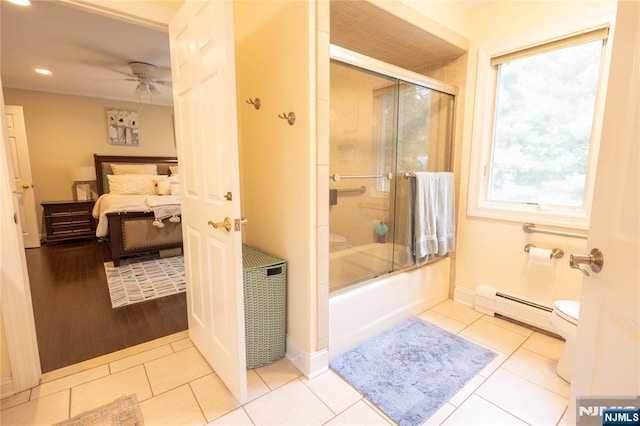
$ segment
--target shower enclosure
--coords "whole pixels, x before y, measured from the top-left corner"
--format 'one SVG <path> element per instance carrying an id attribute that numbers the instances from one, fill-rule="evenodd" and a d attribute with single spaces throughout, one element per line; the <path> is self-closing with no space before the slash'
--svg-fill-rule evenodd
<path id="1" fill-rule="evenodd" d="M 409 194 L 411 173 L 423 171 L 434 172 L 451 170 L 453 118 L 455 88 L 420 75 L 332 46 L 330 98 L 330 236 L 329 273 L 330 291 L 342 289 L 356 283 L 414 265 L 411 240 L 410 217 L 412 213 Z"/>

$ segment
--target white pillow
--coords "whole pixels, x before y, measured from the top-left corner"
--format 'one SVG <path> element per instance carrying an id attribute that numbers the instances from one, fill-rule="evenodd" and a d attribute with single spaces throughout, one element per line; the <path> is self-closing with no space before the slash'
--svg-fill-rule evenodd
<path id="1" fill-rule="evenodd" d="M 158 177 L 154 179 L 155 187 L 156 185 L 156 190 L 158 195 L 170 195 L 171 193 L 171 183 L 168 176 L 158 176 Z"/>
<path id="2" fill-rule="evenodd" d="M 134 174 L 157 175 L 157 164 L 121 164 L 111 163 L 111 169 L 114 175 Z"/>
<path id="3" fill-rule="evenodd" d="M 170 182 L 173 183 L 179 183 L 180 181 L 180 176 L 177 174 L 173 175 L 170 175 L 169 178 Z"/>
<path id="4" fill-rule="evenodd" d="M 169 168 L 171 175 L 175 175 L 179 174 L 179 166 L 169 166 Z"/>
<path id="5" fill-rule="evenodd" d="M 155 180 L 158 175 L 128 174 L 123 175 L 107 175 L 109 186 L 109 191 L 111 194 L 122 195 L 155 195 L 156 191 Z"/>

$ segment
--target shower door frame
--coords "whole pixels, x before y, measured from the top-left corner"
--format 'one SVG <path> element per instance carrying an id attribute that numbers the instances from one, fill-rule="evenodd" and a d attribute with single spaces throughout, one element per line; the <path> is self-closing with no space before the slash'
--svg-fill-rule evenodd
<path id="1" fill-rule="evenodd" d="M 407 83 L 452 96 L 454 104 L 450 124 L 452 145 L 455 138 L 456 117 L 455 110 L 455 103 L 458 93 L 458 88 L 424 75 L 378 60 L 356 52 L 331 44 L 330 47 L 330 59 L 343 64 L 353 66 L 364 71 L 368 71 L 397 80 L 400 83 Z M 413 266 L 405 266 L 397 269 L 395 253 L 395 248 L 392 260 L 392 270 L 390 273 L 405 271 Z M 339 289 L 336 291 L 342 291 L 360 283 L 365 282 L 377 276 L 372 276 L 358 280 Z M 451 146 L 448 155 L 448 166 L 451 171 L 453 165 L 453 146 Z M 401 176 L 394 176 L 397 178 Z"/>
<path id="2" fill-rule="evenodd" d="M 403 81 L 458 97 L 458 88 L 418 73 L 413 72 L 402 68 L 367 56 L 332 44 L 330 46 L 330 59 L 361 68 L 394 78 Z"/>

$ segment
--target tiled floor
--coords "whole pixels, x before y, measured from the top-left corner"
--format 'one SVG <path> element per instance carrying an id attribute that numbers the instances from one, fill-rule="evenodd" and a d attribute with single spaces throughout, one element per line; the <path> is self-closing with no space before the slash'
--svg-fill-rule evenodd
<path id="1" fill-rule="evenodd" d="M 1 401 L 1 425 L 48 425 L 114 400 L 125 394 L 136 393 L 147 426 L 166 425 L 380 425 L 394 424 L 358 392 L 331 371 L 308 381 L 286 359 L 248 372 L 249 402 L 240 406 L 193 346 L 184 332 L 59 370 L 45 374 L 41 385 Z M 570 386 L 553 372 L 564 342 L 503 320 L 483 315 L 464 305 L 448 300 L 423 313 L 420 317 L 441 327 L 497 351 L 500 355 L 446 403 L 426 424 L 431 425 L 565 425 Z"/>

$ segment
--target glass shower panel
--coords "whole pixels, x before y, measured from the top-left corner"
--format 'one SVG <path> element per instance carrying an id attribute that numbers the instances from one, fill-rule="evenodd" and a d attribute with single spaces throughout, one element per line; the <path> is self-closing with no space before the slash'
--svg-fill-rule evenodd
<path id="1" fill-rule="evenodd" d="M 396 245 L 394 253 L 394 270 L 415 264 L 412 253 L 411 213 L 410 199 L 411 180 L 403 176 L 415 172 L 434 172 L 451 171 L 451 149 L 452 141 L 454 96 L 421 86 L 400 81 L 398 92 L 398 115 L 397 158 L 395 189 L 394 193 L 396 217 L 394 235 Z"/>
<path id="2" fill-rule="evenodd" d="M 332 61 L 331 65 L 330 112 L 330 176 L 334 177 L 330 182 L 330 238 L 329 271 L 330 290 L 334 291 L 356 282 L 390 272 L 393 267 L 393 242 L 391 237 L 394 210 L 390 198 L 390 181 L 386 176 L 395 170 L 397 80 L 371 72 Z"/>

